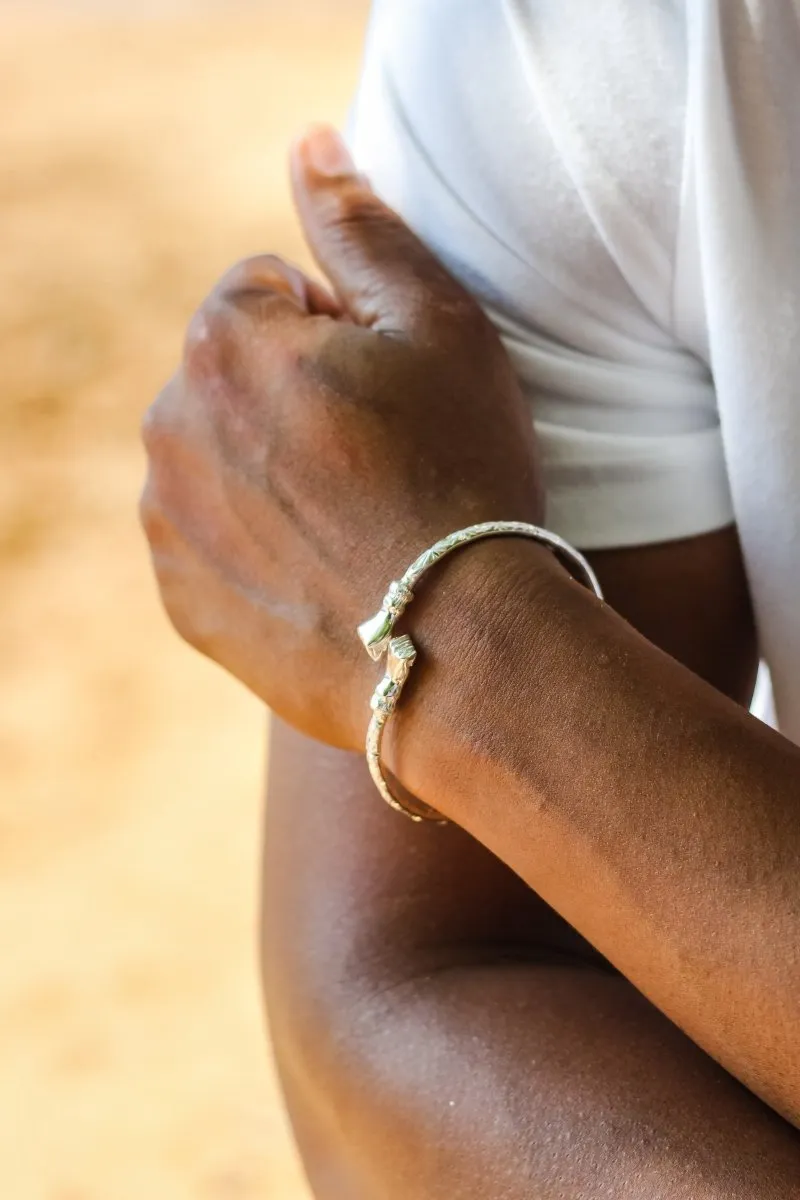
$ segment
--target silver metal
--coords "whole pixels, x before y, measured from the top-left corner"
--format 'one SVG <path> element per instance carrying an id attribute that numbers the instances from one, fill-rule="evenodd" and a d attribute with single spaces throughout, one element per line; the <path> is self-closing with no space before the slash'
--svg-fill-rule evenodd
<path id="1" fill-rule="evenodd" d="M 425 806 L 425 812 L 412 812 L 392 795 L 381 770 L 380 755 L 385 726 L 395 711 L 403 689 L 417 656 L 416 647 L 408 636 L 394 637 L 394 626 L 414 598 L 414 590 L 424 574 L 444 557 L 460 547 L 475 541 L 495 536 L 520 536 L 530 538 L 546 546 L 565 562 L 571 574 L 602 599 L 602 588 L 588 561 L 566 541 L 554 533 L 524 522 L 488 522 L 468 527 L 443 538 L 414 561 L 400 580 L 391 583 L 379 611 L 358 627 L 358 635 L 372 659 L 377 662 L 387 653 L 386 674 L 376 689 L 371 701 L 373 715 L 367 732 L 366 755 L 371 776 L 384 800 L 394 809 L 415 821 L 432 820 L 447 824 L 435 811 Z"/>
<path id="2" fill-rule="evenodd" d="M 379 662 L 391 639 L 395 623 L 404 612 L 413 598 L 415 588 L 427 570 L 456 549 L 474 541 L 497 536 L 521 536 L 531 538 L 547 546 L 569 564 L 577 578 L 602 598 L 599 582 L 588 561 L 566 541 L 557 535 L 533 525 L 520 522 L 488 522 L 465 528 L 442 539 L 415 560 L 400 580 L 391 583 L 378 613 L 358 627 L 359 637 L 372 658 Z"/>
<path id="3" fill-rule="evenodd" d="M 373 714 L 367 731 L 366 756 L 371 776 L 384 800 L 393 808 L 416 822 L 426 820 L 425 816 L 412 812 L 394 797 L 387 785 L 380 766 L 381 748 L 385 726 L 395 710 L 403 688 L 417 655 L 416 649 L 408 635 L 390 640 L 388 647 L 386 674 L 376 688 L 370 703 Z"/>
<path id="4" fill-rule="evenodd" d="M 393 581 L 390 585 L 379 612 L 372 618 L 359 627 L 359 634 L 372 659 L 378 662 L 389 644 L 393 627 L 395 623 L 403 613 L 413 598 L 413 591 L 405 579 L 400 581 Z"/>

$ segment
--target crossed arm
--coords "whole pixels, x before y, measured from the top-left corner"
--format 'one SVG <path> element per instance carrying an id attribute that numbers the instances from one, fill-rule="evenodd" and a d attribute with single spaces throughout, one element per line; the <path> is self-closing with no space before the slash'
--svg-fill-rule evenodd
<path id="1" fill-rule="evenodd" d="M 506 865 L 459 828 L 418 828 L 384 810 L 359 759 L 317 746 L 276 722 L 272 742 L 265 873 L 264 942 L 265 983 L 278 1061 L 307 1170 L 319 1200 L 429 1200 L 434 1197 L 565 1197 L 588 1200 L 609 1194 L 634 1200 L 784 1197 L 800 1188 L 800 1135 L 703 1052 Z M 735 537 L 730 532 L 684 544 L 594 557 L 610 601 L 650 638 L 740 702 L 749 696 L 755 654 L 747 598 Z M 703 916 L 700 909 L 686 945 L 701 944 Z M 521 841 L 523 854 L 514 867 L 543 854 Z M 711 859 L 698 885 L 713 887 Z M 492 825 L 498 818 L 490 796 L 484 796 Z M 516 728 L 524 739 L 525 713 Z M 643 813 L 654 798 L 642 795 Z"/>
<path id="2" fill-rule="evenodd" d="M 267 994 L 276 1045 L 301 1141 L 320 1197 L 543 1196 L 788 1196 L 799 1188 L 800 1040 L 796 1018 L 800 916 L 799 750 L 736 707 L 751 684 L 752 634 L 735 538 L 728 533 L 692 545 L 606 556 L 600 565 L 610 603 L 601 606 L 537 545 L 513 539 L 476 546 L 439 568 L 436 587 L 419 592 L 408 620 L 422 659 L 386 747 L 388 766 L 406 787 L 461 828 L 417 830 L 379 806 L 360 761 L 276 728 L 269 820 L 265 952 Z M 233 673 L 294 727 L 332 746 L 357 747 L 373 672 L 352 633 L 379 581 L 448 529 L 492 518 L 540 519 L 537 457 L 528 411 L 496 334 L 471 298 L 365 184 L 331 131 L 316 131 L 292 157 L 298 206 L 312 246 L 336 296 L 270 256 L 248 260 L 224 277 L 192 323 L 181 369 L 150 411 L 144 431 L 151 464 L 141 510 L 166 609 L 182 636 Z"/>

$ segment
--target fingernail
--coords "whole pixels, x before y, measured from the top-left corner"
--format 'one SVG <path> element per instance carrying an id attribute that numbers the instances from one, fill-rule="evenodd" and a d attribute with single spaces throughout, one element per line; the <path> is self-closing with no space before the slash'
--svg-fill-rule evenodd
<path id="1" fill-rule="evenodd" d="M 353 160 L 340 134 L 333 127 L 321 125 L 312 127 L 301 140 L 301 151 L 308 164 L 319 174 L 332 177 L 354 175 L 356 170 Z"/>

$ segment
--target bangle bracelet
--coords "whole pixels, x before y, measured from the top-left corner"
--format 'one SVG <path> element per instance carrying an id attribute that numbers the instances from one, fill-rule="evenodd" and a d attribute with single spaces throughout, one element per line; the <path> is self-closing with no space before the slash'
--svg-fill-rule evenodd
<path id="1" fill-rule="evenodd" d="M 417 822 L 431 820 L 446 824 L 439 814 L 422 804 L 419 811 L 413 811 L 393 796 L 384 778 L 380 763 L 382 739 L 386 724 L 396 710 L 403 689 L 417 656 L 417 649 L 408 635 L 394 637 L 394 626 L 414 598 L 414 589 L 428 569 L 459 547 L 481 539 L 498 536 L 520 536 L 532 539 L 546 546 L 565 562 L 571 574 L 602 599 L 602 590 L 594 572 L 584 556 L 557 535 L 530 524 L 519 522 L 489 522 L 465 528 L 444 538 L 418 557 L 399 580 L 391 583 L 378 613 L 358 627 L 358 636 L 373 660 L 379 662 L 386 652 L 386 674 L 376 689 L 371 701 L 372 717 L 369 724 L 366 742 L 366 757 L 371 776 L 380 794 L 391 807 Z"/>
<path id="2" fill-rule="evenodd" d="M 408 636 L 391 639 L 388 645 L 386 675 L 376 689 L 371 700 L 372 717 L 368 727 L 366 742 L 366 757 L 371 776 L 380 794 L 390 807 L 416 822 L 433 821 L 442 824 L 447 824 L 436 811 L 420 803 L 418 811 L 413 811 L 393 796 L 384 778 L 380 763 L 382 742 L 385 726 L 394 712 L 401 693 L 417 655 L 416 647 Z"/>

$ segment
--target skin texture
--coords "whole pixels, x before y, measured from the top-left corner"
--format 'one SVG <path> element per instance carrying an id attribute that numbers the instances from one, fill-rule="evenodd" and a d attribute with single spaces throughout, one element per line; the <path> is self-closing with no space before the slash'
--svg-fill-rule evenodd
<path id="1" fill-rule="evenodd" d="M 662 1168 L 674 1195 L 732 1195 L 715 1176 L 740 1148 L 739 1174 L 755 1186 L 754 1155 L 768 1156 L 763 1195 L 777 1194 L 797 1171 L 795 1134 L 705 1058 L 698 1046 L 785 1116 L 800 1114 L 800 1063 L 795 1014 L 800 913 L 796 804 L 800 754 L 590 596 L 540 547 L 521 541 L 474 546 L 439 569 L 436 588 L 423 588 L 407 620 L 423 657 L 386 746 L 388 764 L 400 785 L 468 831 L 405 828 L 409 867 L 398 879 L 376 824 L 357 836 L 348 819 L 360 802 L 366 822 L 401 820 L 389 811 L 367 817 L 364 767 L 283 733 L 276 743 L 270 845 L 279 855 L 266 874 L 283 882 L 267 923 L 268 999 L 287 1088 L 320 1195 L 434 1195 L 437 1169 L 453 1184 L 438 1194 L 464 1195 L 479 1169 L 537 1185 L 543 1195 L 587 1195 L 591 1174 L 651 1196 Z M 481 519 L 541 517 L 540 490 L 530 422 L 500 343 L 474 303 L 353 173 L 330 137 L 316 136 L 295 154 L 295 194 L 313 249 L 333 284 L 335 299 L 274 259 L 251 260 L 226 277 L 193 322 L 182 370 L 151 410 L 145 433 L 151 465 L 142 511 L 166 608 L 182 635 L 243 680 L 295 729 L 346 750 L 360 746 L 374 670 L 352 634 L 395 573 L 444 532 Z M 738 698 L 753 675 L 746 596 L 734 537 L 674 552 L 607 558 L 609 595 L 647 634 Z M 691 1137 L 713 1096 L 719 1099 L 720 1134 L 710 1160 Z M 581 1160 L 563 1116 L 566 1094 L 577 1117 L 589 1112 L 591 1158 Z M 465 1116 L 452 1142 L 441 1125 L 445 1092 Z M 449 860 L 448 839 L 481 849 L 477 858 Z M 430 883 L 436 873 L 460 883 L 449 900 Z M 578 1080 L 564 1077 L 572 1046 L 582 1046 Z M 597 1090 L 617 1060 L 621 1077 L 608 1081 L 608 1109 Z M 541 1140 L 530 1106 L 546 1097 Z M 465 1060 L 465 1031 L 471 1025 L 475 1057 Z M 427 1169 L 404 1192 L 397 1179 Z M 589 1018 L 602 1011 L 602 1037 Z"/>
<path id="2" fill-rule="evenodd" d="M 460 830 L 413 827 L 381 805 L 361 759 L 316 745 L 277 721 L 273 726 L 265 848 L 263 938 L 264 979 L 279 1066 L 315 1195 L 328 1197 L 638 1197 L 779 1197 L 800 1183 L 800 1141 L 795 1132 L 703 1055 L 503 864 Z M 735 535 L 730 532 L 647 551 L 603 553 L 592 559 L 608 595 L 617 593 L 627 615 L 671 651 L 743 700 L 749 693 L 754 651 L 748 600 Z M 708 602 L 695 611 L 701 586 Z"/>
<path id="3" fill-rule="evenodd" d="M 164 603 L 179 632 L 196 647 L 223 664 L 294 726 L 325 742 L 353 750 L 361 742 L 363 697 L 374 672 L 351 630 L 380 600 L 375 587 L 447 528 L 513 514 L 533 521 L 541 515 L 541 494 L 533 432 L 518 384 L 498 337 L 471 297 L 357 178 L 321 176 L 313 166 L 296 163 L 297 198 L 311 241 L 332 251 L 338 266 L 338 293 L 349 317 L 337 320 L 338 303 L 275 258 L 266 255 L 240 264 L 226 275 L 192 320 L 180 370 L 149 411 L 143 432 L 151 467 L 141 506 Z M 350 234 L 357 225 L 373 232 L 366 243 Z M 383 255 L 393 258 L 392 280 L 384 280 Z"/>
<path id="4" fill-rule="evenodd" d="M 498 542 L 491 557 L 463 559 L 461 584 L 473 599 L 459 610 L 432 593 L 429 610 L 414 627 L 427 659 L 388 753 L 389 766 L 423 802 L 436 804 L 511 867 L 663 1011 L 733 1074 L 796 1123 L 800 1114 L 800 1046 L 797 1017 L 800 828 L 796 822 L 800 751 L 640 638 L 623 620 L 576 585 L 539 548 L 517 543 L 502 560 Z M 501 612 L 489 618 L 487 581 L 502 571 L 508 583 Z M 447 685 L 438 664 L 448 662 Z"/>

